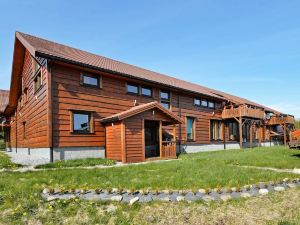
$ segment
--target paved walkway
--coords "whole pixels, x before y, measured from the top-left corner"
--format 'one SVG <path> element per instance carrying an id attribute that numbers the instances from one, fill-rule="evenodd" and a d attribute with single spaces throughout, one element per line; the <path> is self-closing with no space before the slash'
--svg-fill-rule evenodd
<path id="1" fill-rule="evenodd" d="M 237 166 L 239 167 L 246 168 L 250 168 L 263 170 L 267 170 L 276 172 L 281 173 L 287 173 L 300 174 L 300 169 L 295 168 L 293 169 L 281 169 L 269 167 L 265 167 L 249 166 Z"/>
<path id="2" fill-rule="evenodd" d="M 0 169 L 0 172 L 30 172 L 43 171 L 60 170 L 65 169 L 63 170 L 82 169 L 102 169 L 118 167 L 130 166 L 134 166 L 152 163 L 157 163 L 170 162 L 176 160 L 182 160 L 180 159 L 169 159 L 165 160 L 161 160 L 151 161 L 142 162 L 138 163 L 126 164 L 119 162 L 118 161 L 115 165 L 109 166 L 102 165 L 90 166 L 85 166 L 73 167 L 49 168 L 45 168 L 37 169 L 33 167 L 35 166 L 25 166 L 20 168 L 14 169 Z"/>

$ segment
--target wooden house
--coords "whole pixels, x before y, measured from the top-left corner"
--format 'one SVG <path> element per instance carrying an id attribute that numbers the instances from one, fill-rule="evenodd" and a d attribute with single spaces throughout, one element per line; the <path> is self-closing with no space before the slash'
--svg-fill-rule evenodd
<path id="1" fill-rule="evenodd" d="M 22 154 L 39 155 L 49 158 L 49 161 L 89 157 L 105 157 L 125 162 L 139 162 L 154 158 L 173 158 L 180 152 L 194 152 L 260 146 L 272 144 L 272 134 L 278 134 L 278 138 L 282 137 L 284 143 L 288 141 L 288 132 L 293 128 L 294 118 L 248 100 L 222 92 L 131 65 L 22 33 L 16 31 L 9 100 L 2 114 L 6 119 L 6 124 L 9 128 L 7 143 L 7 150 Z"/>

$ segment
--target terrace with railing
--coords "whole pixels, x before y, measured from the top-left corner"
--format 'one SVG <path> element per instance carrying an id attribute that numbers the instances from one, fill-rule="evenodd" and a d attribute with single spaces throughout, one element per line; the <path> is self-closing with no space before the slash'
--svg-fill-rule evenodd
<path id="1" fill-rule="evenodd" d="M 268 122 L 269 125 L 274 125 L 289 124 L 294 124 L 295 120 L 293 116 L 287 115 L 285 116 L 272 116 Z"/>
<path id="2" fill-rule="evenodd" d="M 245 117 L 259 119 L 264 119 L 265 115 L 265 113 L 263 109 L 261 108 L 257 108 L 246 105 L 241 105 L 237 106 L 231 106 L 223 109 L 222 116 L 223 119 L 228 119 L 232 118 Z"/>

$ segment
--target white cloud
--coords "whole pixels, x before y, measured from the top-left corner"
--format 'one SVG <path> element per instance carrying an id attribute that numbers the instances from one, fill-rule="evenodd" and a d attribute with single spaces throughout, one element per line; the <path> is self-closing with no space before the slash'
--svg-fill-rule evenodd
<path id="1" fill-rule="evenodd" d="M 294 103 L 296 104 L 288 103 L 276 103 L 278 104 L 269 105 L 269 107 L 284 113 L 291 114 L 295 116 L 296 118 L 300 118 L 300 104 Z"/>

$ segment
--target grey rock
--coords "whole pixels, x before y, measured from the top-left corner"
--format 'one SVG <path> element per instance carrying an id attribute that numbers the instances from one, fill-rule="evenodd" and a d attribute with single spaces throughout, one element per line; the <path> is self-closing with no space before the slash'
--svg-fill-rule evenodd
<path id="1" fill-rule="evenodd" d="M 179 202 L 182 201 L 186 200 L 185 199 L 185 197 L 183 196 L 177 196 L 176 200 Z"/>
<path id="2" fill-rule="evenodd" d="M 296 185 L 292 183 L 288 183 L 287 186 L 290 188 L 295 188 L 296 186 Z"/>
<path id="3" fill-rule="evenodd" d="M 225 202 L 231 199 L 232 199 L 231 195 L 227 194 L 222 194 L 221 196 L 220 194 L 220 199 Z"/>
<path id="4" fill-rule="evenodd" d="M 139 201 L 139 197 L 135 197 L 131 199 L 129 203 L 131 205 L 132 205 Z"/>
<path id="5" fill-rule="evenodd" d="M 248 198 L 252 196 L 248 193 L 246 192 L 245 192 L 243 193 L 242 193 L 239 195 L 243 198 Z"/>
<path id="6" fill-rule="evenodd" d="M 209 195 L 205 195 L 202 197 L 203 201 L 208 202 L 210 202 L 214 200 L 215 199 L 211 196 Z"/>
<path id="7" fill-rule="evenodd" d="M 166 196 L 168 197 L 164 197 L 160 199 L 161 201 L 166 202 L 170 202 L 170 197 Z"/>
<path id="8" fill-rule="evenodd" d="M 260 195 L 266 195 L 270 192 L 266 189 L 260 189 L 259 192 Z"/>
<path id="9" fill-rule="evenodd" d="M 153 201 L 152 194 L 147 194 L 149 195 L 142 195 L 139 200 L 139 202 L 149 202 Z"/>
<path id="10" fill-rule="evenodd" d="M 278 192 L 281 192 L 285 190 L 285 188 L 281 186 L 278 186 L 274 187 L 274 190 Z"/>
<path id="11" fill-rule="evenodd" d="M 50 190 L 48 188 L 44 188 L 42 193 L 45 194 L 49 194 Z"/>
<path id="12" fill-rule="evenodd" d="M 123 197 L 120 195 L 115 195 L 117 196 L 112 196 L 111 199 L 113 201 L 117 201 L 118 202 L 122 201 Z"/>

